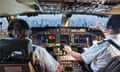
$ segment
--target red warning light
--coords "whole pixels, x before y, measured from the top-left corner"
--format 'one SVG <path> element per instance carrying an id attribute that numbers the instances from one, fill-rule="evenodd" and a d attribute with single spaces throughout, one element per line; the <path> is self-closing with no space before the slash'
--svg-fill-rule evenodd
<path id="1" fill-rule="evenodd" d="M 55 38 L 55 36 L 54 35 L 49 35 L 48 37 L 50 40 L 54 40 Z"/>

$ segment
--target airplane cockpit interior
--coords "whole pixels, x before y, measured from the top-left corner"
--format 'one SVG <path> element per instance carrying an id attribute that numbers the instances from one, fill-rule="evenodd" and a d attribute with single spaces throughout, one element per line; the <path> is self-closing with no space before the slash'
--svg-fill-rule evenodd
<path id="1" fill-rule="evenodd" d="M 39 63 L 36 64 L 36 60 L 34 60 L 33 54 L 30 53 L 35 50 L 34 46 L 31 45 L 34 44 L 41 47 L 42 47 L 47 50 L 48 53 L 63 67 L 61 72 L 95 72 L 90 69 L 90 64 L 86 64 L 84 61 L 80 61 L 73 57 L 69 55 L 68 55 L 66 51 L 64 51 L 64 47 L 65 45 L 70 46 L 72 50 L 81 54 L 83 53 L 90 48 L 91 48 L 92 45 L 104 40 L 106 36 L 105 31 L 107 24 L 109 20 L 112 15 L 119 15 L 120 13 L 120 1 L 118 0 L 13 0 L 11 1 L 7 0 L 3 0 L 1 1 L 0 2 L 0 72 L 50 72 L 48 71 L 42 71 L 42 68 L 38 68 L 40 67 Z M 26 21 L 31 29 L 30 32 L 29 38 L 32 40 L 30 41 L 26 39 L 6 39 L 8 36 L 8 29 L 9 23 L 14 19 L 22 19 Z M 111 68 L 106 68 L 106 70 L 100 72 L 119 72 L 120 70 L 120 62 L 117 62 L 117 67 L 116 65 L 113 69 L 114 64 Z"/>

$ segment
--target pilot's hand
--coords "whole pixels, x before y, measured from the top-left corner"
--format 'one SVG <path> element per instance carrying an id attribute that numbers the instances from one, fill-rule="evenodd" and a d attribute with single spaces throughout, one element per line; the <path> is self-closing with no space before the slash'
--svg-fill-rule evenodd
<path id="1" fill-rule="evenodd" d="M 63 49 L 63 50 L 67 52 L 67 54 L 70 54 L 72 51 L 71 47 L 67 45 L 65 45 Z"/>
<path id="2" fill-rule="evenodd" d="M 61 66 L 58 66 L 56 72 L 63 72 L 63 66 L 59 65 Z"/>

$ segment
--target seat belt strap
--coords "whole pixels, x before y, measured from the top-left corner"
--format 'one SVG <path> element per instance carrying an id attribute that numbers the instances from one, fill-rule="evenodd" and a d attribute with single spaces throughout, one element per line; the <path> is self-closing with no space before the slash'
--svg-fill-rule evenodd
<path id="1" fill-rule="evenodd" d="M 117 48 L 119 50 L 120 50 L 120 46 L 119 46 L 114 42 L 111 40 L 107 40 L 110 44 L 114 45 L 116 49 Z"/>

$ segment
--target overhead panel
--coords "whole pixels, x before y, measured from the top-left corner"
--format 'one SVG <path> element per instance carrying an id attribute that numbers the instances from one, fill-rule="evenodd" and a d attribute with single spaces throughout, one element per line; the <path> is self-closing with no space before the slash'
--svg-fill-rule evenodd
<path id="1" fill-rule="evenodd" d="M 45 13 L 54 13 L 54 14 L 70 12 L 73 13 L 80 13 L 84 14 L 82 13 L 97 14 L 107 14 L 109 11 L 111 14 L 111 11 L 115 11 L 115 13 L 118 12 L 119 14 L 119 10 L 116 10 L 114 7 L 120 4 L 120 0 L 16 0 L 17 2 L 25 4 L 33 8 L 38 12 L 39 11 Z"/>

